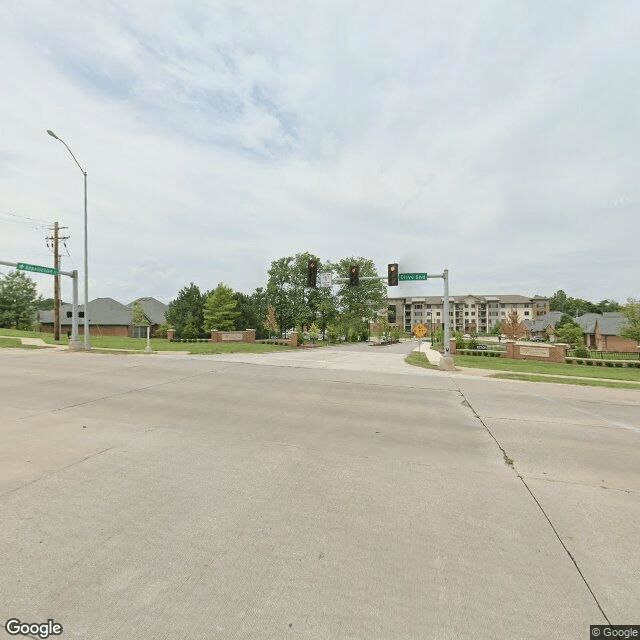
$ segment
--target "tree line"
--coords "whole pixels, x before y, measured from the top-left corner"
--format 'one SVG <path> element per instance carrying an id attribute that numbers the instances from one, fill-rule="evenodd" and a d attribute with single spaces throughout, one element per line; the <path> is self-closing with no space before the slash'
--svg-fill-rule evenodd
<path id="1" fill-rule="evenodd" d="M 177 337 L 190 338 L 206 335 L 211 329 L 226 330 L 255 329 L 257 339 L 281 335 L 290 330 L 302 331 L 305 326 L 332 340 L 343 334 L 348 340 L 365 339 L 368 335 L 369 322 L 377 317 L 378 311 L 386 306 L 386 286 L 381 280 L 363 280 L 358 287 L 350 288 L 346 282 L 336 286 L 311 288 L 307 287 L 308 261 L 317 260 L 319 273 L 331 273 L 333 277 L 348 278 L 350 266 L 357 265 L 360 270 L 360 277 L 377 276 L 374 261 L 363 257 L 348 257 L 335 262 L 323 262 L 309 251 L 273 260 L 268 271 L 266 287 L 257 287 L 252 294 L 236 293 L 222 282 L 212 291 L 202 293 L 196 284 L 191 283 L 182 289 L 169 306 L 166 316 L 168 324 L 175 329 Z"/>
<path id="2" fill-rule="evenodd" d="M 314 289 L 306 287 L 308 260 L 317 259 L 319 273 L 332 273 L 333 277 L 348 278 L 350 265 L 359 265 L 361 277 L 377 276 L 374 261 L 363 257 L 347 257 L 335 262 L 322 262 L 309 251 L 273 260 L 267 273 L 267 284 L 250 294 L 234 291 L 222 282 L 213 290 L 202 293 L 193 282 L 182 289 L 170 304 L 166 315 L 167 323 L 163 328 L 173 327 L 178 337 L 195 338 L 206 335 L 211 329 L 230 330 L 256 329 L 256 338 L 267 338 L 294 329 L 313 326 L 324 337 L 334 340 L 340 335 L 349 340 L 363 339 L 367 336 L 369 321 L 378 319 L 378 311 L 386 307 L 386 285 L 380 280 L 363 280 L 358 287 L 349 288 L 348 283 Z M 31 329 L 37 326 L 37 310 L 53 309 L 53 300 L 38 295 L 35 281 L 22 272 L 13 270 L 0 278 L 0 327 Z M 620 311 L 628 320 L 620 336 L 640 340 L 640 299 L 629 298 L 625 306 L 610 299 L 596 303 L 570 296 L 560 289 L 549 298 L 550 309 L 561 311 L 565 314 L 555 330 L 569 342 L 577 341 L 578 329 L 571 316 L 589 312 L 598 313 Z"/>

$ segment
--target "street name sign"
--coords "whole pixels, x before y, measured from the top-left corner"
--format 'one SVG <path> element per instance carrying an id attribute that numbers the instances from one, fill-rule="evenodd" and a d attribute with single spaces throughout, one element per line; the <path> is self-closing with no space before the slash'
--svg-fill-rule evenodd
<path id="1" fill-rule="evenodd" d="M 17 263 L 16 268 L 19 270 L 29 271 L 34 272 L 53 275 L 58 275 L 59 271 L 57 269 L 44 266 L 35 265 L 24 263 Z"/>
<path id="2" fill-rule="evenodd" d="M 398 276 L 399 281 L 423 281 L 428 279 L 428 273 L 399 273 Z"/>
<path id="3" fill-rule="evenodd" d="M 329 271 L 329 273 L 320 273 L 319 276 L 320 286 L 332 286 L 332 275 Z"/>

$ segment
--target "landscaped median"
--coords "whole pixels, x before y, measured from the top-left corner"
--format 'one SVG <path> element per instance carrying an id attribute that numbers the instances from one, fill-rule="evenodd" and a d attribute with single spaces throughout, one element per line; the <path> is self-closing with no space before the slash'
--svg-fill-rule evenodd
<path id="1" fill-rule="evenodd" d="M 165 339 L 151 339 L 149 343 L 151 348 L 154 352 L 159 351 L 183 352 L 191 354 L 253 353 L 260 353 L 289 350 L 293 347 L 274 344 L 234 342 L 223 343 L 203 342 L 171 342 Z M 143 353 L 147 345 L 147 339 L 141 338 L 111 337 L 107 336 L 101 337 L 92 336 L 90 342 L 94 350 L 124 350 Z"/>
<path id="2" fill-rule="evenodd" d="M 292 347 L 275 344 L 233 342 L 229 343 L 196 342 L 192 343 L 173 342 L 159 338 L 150 340 L 149 345 L 154 352 L 161 351 L 183 352 L 193 354 L 252 353 L 260 353 L 291 350 Z M 121 354 L 132 353 L 143 353 L 147 345 L 147 338 L 134 338 L 111 336 L 90 336 L 90 342 L 93 352 Z M 20 338 L 39 338 L 53 347 L 57 344 L 67 346 L 69 342 L 66 336 L 62 337 L 59 343 L 55 343 L 53 334 L 44 332 L 24 331 L 9 329 L 0 329 L 0 347 L 31 348 L 47 348 L 21 344 Z"/>

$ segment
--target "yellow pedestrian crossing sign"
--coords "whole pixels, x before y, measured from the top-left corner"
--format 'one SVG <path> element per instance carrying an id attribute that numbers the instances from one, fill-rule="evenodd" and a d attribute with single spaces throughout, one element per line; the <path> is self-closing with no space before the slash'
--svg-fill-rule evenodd
<path id="1" fill-rule="evenodd" d="M 423 324 L 418 324 L 413 327 L 413 331 L 415 335 L 419 338 L 422 338 L 426 336 L 427 332 L 427 327 Z"/>

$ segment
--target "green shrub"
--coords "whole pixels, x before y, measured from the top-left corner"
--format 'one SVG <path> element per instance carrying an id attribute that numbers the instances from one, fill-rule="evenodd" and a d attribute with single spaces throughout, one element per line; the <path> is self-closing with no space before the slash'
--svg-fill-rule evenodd
<path id="1" fill-rule="evenodd" d="M 590 366 L 594 364 L 595 363 L 591 360 L 586 360 L 585 364 Z"/>
<path id="2" fill-rule="evenodd" d="M 615 367 L 622 367 L 623 365 L 623 363 L 621 362 L 617 362 L 617 361 L 614 363 Z"/>
<path id="3" fill-rule="evenodd" d="M 581 359 L 577 359 L 576 358 L 575 363 L 581 365 L 583 364 L 583 360 Z"/>
<path id="4" fill-rule="evenodd" d="M 595 361 L 596 366 L 603 366 L 604 364 L 602 360 L 599 360 Z"/>
<path id="5" fill-rule="evenodd" d="M 607 367 L 613 367 L 614 365 L 612 361 L 608 360 L 604 362 Z"/>
<path id="6" fill-rule="evenodd" d="M 587 358 L 591 355 L 585 346 L 580 346 L 575 349 L 575 353 L 576 357 L 583 358 Z"/>

